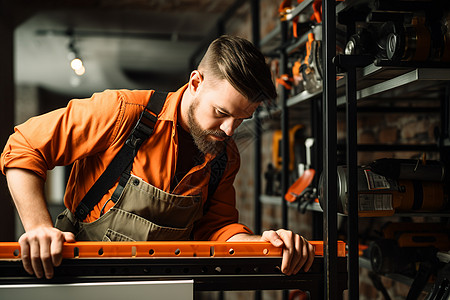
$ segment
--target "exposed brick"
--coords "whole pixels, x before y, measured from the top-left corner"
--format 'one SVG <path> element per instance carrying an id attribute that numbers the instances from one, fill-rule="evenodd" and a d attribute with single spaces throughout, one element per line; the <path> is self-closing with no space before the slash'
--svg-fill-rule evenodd
<path id="1" fill-rule="evenodd" d="M 381 129 L 378 135 L 378 141 L 383 144 L 394 144 L 398 139 L 398 129 L 395 127 L 389 127 Z"/>
<path id="2" fill-rule="evenodd" d="M 381 281 L 383 285 L 386 289 L 389 289 L 393 287 L 393 280 L 384 276 L 380 276 L 381 280 Z"/>
<path id="3" fill-rule="evenodd" d="M 358 127 L 363 128 L 371 128 L 378 127 L 385 122 L 381 122 L 380 124 L 380 118 L 381 120 L 383 115 L 377 114 L 360 113 L 359 115 L 358 113 L 358 122 L 357 120 Z"/>
<path id="4" fill-rule="evenodd" d="M 360 134 L 358 138 L 358 143 L 363 144 L 372 144 L 376 142 L 376 138 L 375 134 L 371 131 L 370 130 L 366 130 Z"/>
<path id="5" fill-rule="evenodd" d="M 360 282 L 359 289 L 360 287 L 360 293 L 361 295 L 365 295 L 367 298 L 368 299 L 377 299 L 378 292 L 376 288 L 371 284 L 364 282 Z"/>
<path id="6" fill-rule="evenodd" d="M 399 282 L 395 282 L 393 286 L 393 292 L 394 292 L 396 296 L 398 296 L 406 298 L 410 289 L 410 286 L 407 285 Z"/>
<path id="7" fill-rule="evenodd" d="M 401 137 L 404 139 L 411 139 L 415 137 L 417 135 L 421 133 L 427 133 L 428 131 L 429 122 L 426 120 L 420 120 L 422 121 L 415 122 L 411 122 L 407 124 L 404 125 L 401 131 Z"/>
<path id="8" fill-rule="evenodd" d="M 400 120 L 405 116 L 404 114 L 396 113 L 390 113 L 385 115 L 385 121 L 386 125 L 390 126 L 394 125 L 398 125 Z"/>

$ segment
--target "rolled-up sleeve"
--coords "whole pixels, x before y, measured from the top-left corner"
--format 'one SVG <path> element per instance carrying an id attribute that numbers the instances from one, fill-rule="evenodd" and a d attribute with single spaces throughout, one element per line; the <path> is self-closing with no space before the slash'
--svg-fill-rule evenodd
<path id="1" fill-rule="evenodd" d="M 47 171 L 58 165 L 68 165 L 76 160 L 106 149 L 113 141 L 117 132 L 117 120 L 120 116 L 121 106 L 118 100 L 118 94 L 114 91 L 107 91 L 95 94 L 89 99 L 75 99 L 69 102 L 68 106 L 30 119 L 26 122 L 14 128 L 14 132 L 9 138 L 0 159 L 0 168 L 3 174 L 7 168 L 20 168 L 32 171 L 45 180 Z M 118 101 L 117 105 L 106 105 L 106 102 Z"/>

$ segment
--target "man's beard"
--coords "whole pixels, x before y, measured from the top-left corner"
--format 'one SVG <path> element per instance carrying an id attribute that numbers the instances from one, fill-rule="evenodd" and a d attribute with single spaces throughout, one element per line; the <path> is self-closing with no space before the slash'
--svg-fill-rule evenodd
<path id="1" fill-rule="evenodd" d="M 195 111 L 198 105 L 198 100 L 194 100 L 194 102 L 189 106 L 188 117 L 188 121 L 190 133 L 193 138 L 194 142 L 200 151 L 204 154 L 210 153 L 210 154 L 214 155 L 218 154 L 224 150 L 226 145 L 226 141 L 228 137 L 222 130 L 203 130 L 200 125 L 197 121 L 194 116 Z M 212 140 L 209 136 L 210 135 L 226 138 L 222 141 Z"/>

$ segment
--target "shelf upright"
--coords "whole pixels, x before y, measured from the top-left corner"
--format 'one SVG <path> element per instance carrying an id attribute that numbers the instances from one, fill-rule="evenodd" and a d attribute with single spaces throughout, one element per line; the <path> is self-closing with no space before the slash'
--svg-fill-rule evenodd
<path id="1" fill-rule="evenodd" d="M 262 133 L 261 126 L 260 110 L 259 107 L 254 116 L 254 166 L 255 181 L 254 190 L 254 230 L 255 234 L 261 234 L 261 220 L 262 210 L 260 198 L 262 186 L 262 177 L 261 179 L 262 170 L 261 166 L 262 156 L 260 149 L 262 148 L 262 141 L 261 137 Z M 259 21 L 260 9 L 259 0 L 251 0 L 251 7 L 252 29 L 252 42 L 256 47 L 260 48 L 260 19 Z"/>
<path id="2" fill-rule="evenodd" d="M 347 232 L 348 238 L 348 274 L 349 296 L 350 300 L 359 299 L 359 269 L 358 236 L 358 185 L 357 146 L 357 113 L 356 68 L 366 64 L 367 59 L 364 57 L 345 55 L 338 55 L 334 60 L 335 64 L 345 72 L 346 98 L 346 135 L 347 139 L 346 144 L 347 175 L 348 181 L 348 196 L 347 204 L 348 216 L 347 214 L 348 222 Z"/>
<path id="3" fill-rule="evenodd" d="M 323 98 L 323 169 L 324 183 L 323 187 L 324 205 L 323 231 L 324 251 L 324 299 L 336 299 L 336 293 L 338 289 L 337 256 L 337 163 L 336 155 L 337 151 L 337 134 L 336 130 L 337 118 L 336 95 L 336 70 L 332 60 L 336 54 L 336 0 L 324 0 L 322 4 L 323 20 L 322 30 L 323 42 L 323 61 L 324 65 Z"/>
<path id="4" fill-rule="evenodd" d="M 260 108 L 258 108 L 254 115 L 254 152 L 255 156 L 254 161 L 254 167 L 255 181 L 254 190 L 254 234 L 262 234 L 262 205 L 260 200 L 260 196 L 262 187 L 262 177 L 261 179 L 262 170 L 261 166 L 262 156 L 260 149 L 262 148 L 262 136 L 260 112 Z M 261 39 L 260 36 L 260 0 L 251 0 L 250 4 L 251 6 L 252 32 L 252 42 L 256 47 L 260 48 Z M 254 294 L 254 300 L 258 300 L 262 299 L 262 290 L 256 290 Z"/>
<path id="5" fill-rule="evenodd" d="M 348 186 L 347 205 L 348 214 L 347 218 L 348 254 L 348 283 L 349 289 L 348 300 L 359 300 L 359 251 L 358 246 L 359 242 L 358 235 L 359 228 L 358 211 L 358 192 L 357 133 L 357 88 L 356 84 L 357 80 L 357 67 L 364 67 L 372 61 L 366 57 L 356 57 L 340 55 L 334 58 L 335 65 L 344 68 L 345 74 L 345 92 L 346 100 L 345 104 L 346 112 L 346 154 Z M 349 20 L 346 25 L 347 31 L 348 37 L 356 32 L 356 28 L 354 20 Z"/>
<path id="6" fill-rule="evenodd" d="M 359 299 L 359 265 L 358 260 L 359 256 L 358 249 L 358 192 L 357 159 L 357 116 L 356 93 L 356 68 L 349 68 L 346 73 L 346 92 L 347 96 L 346 109 L 346 124 L 347 146 L 346 150 L 348 179 L 348 227 L 347 231 L 348 237 L 348 275 L 349 295 L 349 300 L 355 300 Z"/>
<path id="7" fill-rule="evenodd" d="M 289 112 L 287 102 L 289 95 L 288 90 L 284 87 L 280 91 L 281 113 L 281 118 L 282 142 L 281 146 L 282 152 L 282 165 L 281 188 L 281 195 L 285 195 L 289 187 Z M 288 56 L 285 47 L 281 47 L 280 52 L 280 74 L 286 74 L 287 72 Z M 282 228 L 288 228 L 288 208 L 287 203 L 284 199 L 284 197 L 281 197 L 282 219 Z M 288 21 L 281 21 L 281 43 L 283 46 L 286 44 L 288 37 Z"/>

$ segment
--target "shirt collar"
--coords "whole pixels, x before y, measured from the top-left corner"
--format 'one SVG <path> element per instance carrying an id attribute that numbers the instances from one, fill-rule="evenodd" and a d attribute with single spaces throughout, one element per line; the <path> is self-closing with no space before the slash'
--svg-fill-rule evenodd
<path id="1" fill-rule="evenodd" d="M 168 97 L 166 100 L 162 110 L 158 117 L 159 120 L 172 121 L 175 125 L 177 121 L 178 107 L 180 104 L 183 95 L 188 86 L 188 84 L 186 84 L 183 86 L 175 92 L 169 93 Z"/>
<path id="2" fill-rule="evenodd" d="M 176 130 L 177 119 L 178 111 L 178 107 L 180 104 L 182 97 L 188 86 L 188 84 L 186 84 L 175 92 L 169 94 L 166 100 L 162 110 L 158 117 L 159 120 L 170 121 L 174 122 L 173 125 L 174 130 Z M 208 162 L 212 160 L 216 156 L 209 153 L 205 154 L 205 161 Z"/>

